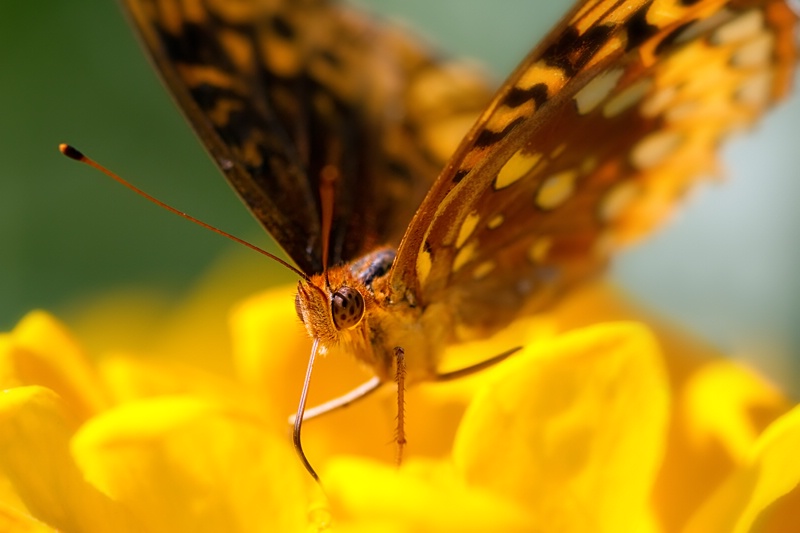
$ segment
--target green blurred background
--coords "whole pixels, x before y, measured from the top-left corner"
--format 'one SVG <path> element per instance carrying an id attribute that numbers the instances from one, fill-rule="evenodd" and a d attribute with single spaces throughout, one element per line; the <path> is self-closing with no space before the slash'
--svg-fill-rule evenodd
<path id="1" fill-rule="evenodd" d="M 70 142 L 155 196 L 203 220 L 264 246 L 270 242 L 232 193 L 172 103 L 140 49 L 120 9 L 114 1 L 40 2 L 5 0 L 0 7 L 0 315 L 2 329 L 10 328 L 29 308 L 44 307 L 68 317 L 75 305 L 119 287 L 164 291 L 176 299 L 219 257 L 237 247 L 148 203 L 90 169 L 67 160 L 56 149 L 58 142 Z M 798 168 L 800 164 L 800 100 L 796 97 L 783 104 L 747 138 L 738 139 L 724 150 L 729 183 L 698 190 L 681 216 L 662 233 L 618 260 L 613 275 L 642 301 L 735 354 L 758 353 L 768 371 L 773 357 L 800 353 L 800 235 Z M 499 81 L 570 5 L 562 0 L 436 0 L 362 0 L 366 4 L 406 20 L 446 50 L 482 60 Z M 264 276 L 250 279 L 253 289 L 275 283 L 273 267 L 264 264 Z M 253 265 L 265 261 L 251 253 Z"/>

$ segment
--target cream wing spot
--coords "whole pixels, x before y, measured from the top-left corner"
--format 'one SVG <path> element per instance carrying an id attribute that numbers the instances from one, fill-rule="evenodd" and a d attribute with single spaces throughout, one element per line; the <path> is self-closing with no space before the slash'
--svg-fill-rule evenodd
<path id="1" fill-rule="evenodd" d="M 480 215 L 474 211 L 467 215 L 462 224 L 457 237 L 455 246 L 460 249 L 463 245 L 472 234 L 480 220 Z"/>
<path id="2" fill-rule="evenodd" d="M 610 99 L 603 107 L 603 115 L 607 118 L 612 118 L 620 114 L 641 102 L 653 85 L 652 79 L 645 78 L 636 82 L 623 90 L 618 94 Z"/>
<path id="3" fill-rule="evenodd" d="M 551 210 L 558 207 L 568 200 L 574 192 L 575 188 L 575 181 L 578 173 L 573 170 L 567 170 L 555 174 L 545 179 L 536 194 L 535 202 L 537 207 L 543 210 Z"/>
<path id="4" fill-rule="evenodd" d="M 644 117 L 651 118 L 661 113 L 666 109 L 668 109 L 670 105 L 676 97 L 678 93 L 677 89 L 674 85 L 670 85 L 658 90 L 652 95 L 645 99 L 640 107 L 640 111 Z"/>
<path id="5" fill-rule="evenodd" d="M 736 92 L 736 99 L 743 103 L 757 107 L 761 107 L 766 106 L 769 101 L 772 88 L 772 74 L 769 72 L 764 72 L 749 79 L 742 83 Z"/>
<path id="6" fill-rule="evenodd" d="M 494 189 L 499 190 L 509 186 L 522 178 L 536 166 L 542 160 L 542 153 L 526 153 L 521 149 L 512 155 L 512 156 L 499 171 L 494 183 Z"/>
<path id="7" fill-rule="evenodd" d="M 710 16 L 697 19 L 681 32 L 675 41 L 678 44 L 689 42 L 694 40 L 707 31 L 719 26 L 725 21 L 731 19 L 734 15 L 728 8 L 723 8 Z"/>
<path id="8" fill-rule="evenodd" d="M 624 72 L 622 68 L 605 71 L 599 74 L 578 91 L 574 98 L 577 108 L 579 114 L 584 115 L 590 113 L 613 91 Z"/>
<path id="9" fill-rule="evenodd" d="M 687 120 L 690 120 L 697 117 L 697 115 L 703 111 L 703 107 L 698 101 L 688 101 L 672 107 L 667 110 L 664 115 L 666 122 L 672 124 Z"/>
<path id="10" fill-rule="evenodd" d="M 742 68 L 762 66 L 769 63 L 774 44 L 774 39 L 772 35 L 765 33 L 764 34 L 740 47 L 732 56 L 731 61 L 734 66 Z"/>
<path id="11" fill-rule="evenodd" d="M 650 134 L 638 142 L 634 147 L 630 155 L 631 163 L 640 170 L 644 170 L 652 168 L 659 164 L 679 147 L 683 139 L 682 135 L 675 131 L 658 131 Z"/>
<path id="12" fill-rule="evenodd" d="M 625 210 L 638 196 L 641 189 L 640 185 L 636 182 L 629 180 L 615 185 L 606 192 L 601 201 L 599 208 L 599 216 L 602 222 L 609 222 L 618 218 Z"/>
<path id="13" fill-rule="evenodd" d="M 726 44 L 754 37 L 761 32 L 764 25 L 764 20 L 762 12 L 758 10 L 752 10 L 728 22 L 714 31 L 711 37 L 711 42 L 715 44 Z"/>

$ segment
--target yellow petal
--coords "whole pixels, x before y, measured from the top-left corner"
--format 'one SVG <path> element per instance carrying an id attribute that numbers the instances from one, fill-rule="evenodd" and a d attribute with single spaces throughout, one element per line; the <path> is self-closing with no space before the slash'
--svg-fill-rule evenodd
<path id="1" fill-rule="evenodd" d="M 734 469 L 755 435 L 760 434 L 769 423 L 789 409 L 790 405 L 787 399 L 755 374 L 730 362 L 714 347 L 688 334 L 631 301 L 610 285 L 596 282 L 574 292 L 557 307 L 554 319 L 564 330 L 606 320 L 644 320 L 657 338 L 663 352 L 674 404 L 667 441 L 667 450 L 655 489 L 654 506 L 665 531 L 679 531 L 697 508 L 698 502 L 704 501 Z M 717 394 L 708 406 L 702 403 Z"/>
<path id="2" fill-rule="evenodd" d="M 59 530 L 91 533 L 137 531 L 137 527 L 125 510 L 86 482 L 69 454 L 68 443 L 76 425 L 68 414 L 64 402 L 50 390 L 39 387 L 21 387 L 3 391 L 0 395 L 0 469 L 10 481 L 29 512 L 38 519 Z"/>
<path id="3" fill-rule="evenodd" d="M 663 524 L 673 531 L 682 528 L 701 502 L 705 501 L 730 474 L 733 470 L 749 457 L 754 442 L 768 424 L 789 407 L 788 401 L 777 390 L 751 371 L 728 360 L 719 359 L 706 362 L 698 360 L 690 371 L 673 375 L 671 382 L 675 390 L 673 415 L 668 442 L 668 450 L 657 486 L 654 500 Z"/>
<path id="4" fill-rule="evenodd" d="M 436 532 L 440 531 L 477 532 L 495 531 L 512 532 L 532 531 L 533 517 L 527 512 L 509 502 L 486 491 L 466 487 L 452 470 L 434 462 L 409 462 L 400 469 L 365 460 L 340 457 L 330 462 L 322 477 L 331 504 L 335 526 L 345 531 Z"/>
<path id="5" fill-rule="evenodd" d="M 733 462 L 740 464 L 747 459 L 757 438 L 768 421 L 756 419 L 759 412 L 764 414 L 787 409 L 787 401 L 777 390 L 751 371 L 730 361 L 720 360 L 703 366 L 689 379 L 684 394 L 682 409 L 687 420 L 687 434 L 697 447 L 722 447 Z"/>
<path id="6" fill-rule="evenodd" d="M 654 529 L 649 507 L 650 493 L 662 459 L 667 420 L 667 386 L 656 345 L 646 329 L 634 324 L 606 324 L 566 334 L 554 342 L 511 358 L 496 375 L 495 383 L 483 389 L 466 412 L 456 439 L 453 455 L 457 466 L 468 482 L 506 496 L 524 505 L 551 528 L 566 531 L 581 531 L 589 527 L 595 531 L 648 531 Z"/>
<path id="7" fill-rule="evenodd" d="M 162 358 L 140 358 L 122 355 L 108 355 L 98 362 L 98 372 L 105 382 L 115 402 L 120 403 L 157 396 L 187 394 L 218 398 L 233 401 L 234 398 L 243 402 L 247 401 L 242 393 L 240 385 L 234 381 L 194 366 Z"/>
<path id="8" fill-rule="evenodd" d="M 224 255 L 198 280 L 185 299 L 159 292 L 150 287 L 118 288 L 94 298 L 82 301 L 70 314 L 70 323 L 85 345 L 95 354 L 111 349 L 118 352 L 143 354 L 186 364 L 228 376 L 231 374 L 230 341 L 227 329 L 227 318 L 229 310 L 238 300 L 264 287 L 264 280 L 280 278 L 283 270 L 273 267 L 272 262 L 239 247 L 234 247 L 231 252 Z"/>
<path id="9" fill-rule="evenodd" d="M 686 528 L 684 533 L 741 533 L 769 531 L 795 531 L 800 520 L 800 509 L 786 504 L 798 501 L 800 476 L 800 406 L 775 421 L 765 432 L 754 447 L 748 464 L 738 469 L 723 485 L 694 517 Z"/>
<path id="10" fill-rule="evenodd" d="M 240 527 L 253 531 L 293 531 L 305 528 L 307 505 L 305 487 L 308 477 L 295 457 L 287 440 L 268 433 L 258 419 L 244 412 L 208 401 L 187 397 L 164 397 L 156 399 L 127 404 L 96 417 L 83 426 L 73 441 L 73 451 L 87 478 L 116 500 L 132 510 L 150 532 L 213 532 L 230 531 Z"/>
<path id="11" fill-rule="evenodd" d="M 294 311 L 295 286 L 272 289 L 243 302 L 231 316 L 235 357 L 240 379 L 252 389 L 275 417 L 272 421 L 283 430 L 287 427 L 287 417 L 296 410 L 312 344 Z M 341 453 L 357 454 L 382 459 L 389 463 L 393 462 L 394 448 L 390 443 L 393 439 L 396 410 L 396 393 L 388 387 L 364 400 L 308 422 L 303 426 L 304 446 L 311 463 L 320 469 L 328 457 Z M 336 352 L 317 359 L 312 377 L 308 405 L 314 406 L 340 396 L 369 379 L 371 375 L 358 366 L 350 354 Z"/>
<path id="12" fill-rule="evenodd" d="M 7 533 L 57 533 L 57 530 L 46 525 L 27 514 L 19 511 L 15 508 L 0 504 L 0 531 Z"/>
<path id="13" fill-rule="evenodd" d="M 4 368 L 5 387 L 31 385 L 40 385 L 55 391 L 63 400 L 69 404 L 74 413 L 82 419 L 87 418 L 110 404 L 102 384 L 97 377 L 92 366 L 77 343 L 61 324 L 48 314 L 40 311 L 33 311 L 23 318 L 0 348 L 0 364 Z M 14 382 L 9 383 L 13 376 Z"/>

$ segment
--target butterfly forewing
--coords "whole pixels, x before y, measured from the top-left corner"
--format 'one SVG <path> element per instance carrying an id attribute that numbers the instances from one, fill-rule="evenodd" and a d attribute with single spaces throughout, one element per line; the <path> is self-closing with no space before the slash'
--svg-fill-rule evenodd
<path id="1" fill-rule="evenodd" d="M 333 173 L 335 184 L 334 217 L 330 239 L 330 264 L 351 260 L 379 245 L 398 244 L 408 223 L 460 136 L 490 99 L 482 80 L 437 62 L 425 48 L 395 29 L 376 24 L 350 9 L 324 1 L 282 1 L 126 0 L 127 8 L 166 83 L 219 166 L 255 216 L 305 273 L 322 272 L 319 180 L 323 172 Z"/>
<path id="2" fill-rule="evenodd" d="M 692 183 L 718 171 L 714 154 L 723 139 L 750 124 L 787 89 L 796 58 L 793 37 L 796 18 L 783 1 L 719 2 L 681 2 L 674 1 L 586 2 L 571 13 L 504 84 L 427 195 L 399 250 L 391 280 L 397 298 L 406 297 L 423 306 L 435 301 L 448 303 L 461 330 L 482 336 L 504 325 L 523 309 L 536 310 L 553 293 L 599 269 L 616 247 L 632 240 L 661 222 Z"/>
<path id="3" fill-rule="evenodd" d="M 307 275 L 299 284 L 295 309 L 314 342 L 308 376 L 316 353 L 342 349 L 373 369 L 375 378 L 352 393 L 314 409 L 315 414 L 342 406 L 386 383 L 396 382 L 398 393 L 398 458 L 405 440 L 403 421 L 405 384 L 468 374 L 506 358 L 513 349 L 473 366 L 443 374 L 438 362 L 448 343 L 493 333 L 521 313 L 539 310 L 556 293 L 600 270 L 615 249 L 658 226 L 693 183 L 718 172 L 715 153 L 724 138 L 748 126 L 788 90 L 797 55 L 794 33 L 797 19 L 785 0 L 592 0 L 579 3 L 523 61 L 492 99 L 480 80 L 453 64 L 442 62 L 400 31 L 373 21 L 341 4 L 319 0 L 126 0 L 127 7 L 167 84 L 216 161 L 256 217 Z M 306 380 L 292 437 L 307 471 L 317 477 L 302 449 L 300 435 L 308 384 Z"/>

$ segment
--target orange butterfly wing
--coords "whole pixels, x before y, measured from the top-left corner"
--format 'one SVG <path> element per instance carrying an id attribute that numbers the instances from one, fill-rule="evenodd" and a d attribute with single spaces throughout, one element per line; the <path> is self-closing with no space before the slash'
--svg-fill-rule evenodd
<path id="1" fill-rule="evenodd" d="M 602 1 L 588 1 L 575 8 L 506 81 L 440 175 L 408 229 L 390 275 L 394 300 L 406 299 L 419 306 L 441 301 L 454 311 L 461 336 L 485 335 L 504 325 L 522 310 L 537 310 L 554 293 L 598 270 L 617 246 L 629 242 L 661 222 L 696 179 L 716 171 L 715 149 L 728 135 L 750 124 L 787 91 L 796 59 L 793 31 L 798 18 L 783 1 Z"/>
<path id="2" fill-rule="evenodd" d="M 455 146 L 443 145 L 437 131 L 452 125 L 465 131 L 491 97 L 482 81 L 434 58 L 425 48 L 392 27 L 378 25 L 361 14 L 335 3 L 318 0 L 302 2 L 215 2 L 208 0 L 126 0 L 126 7 L 166 84 L 214 159 L 248 207 L 302 270 L 309 274 L 322 272 L 319 176 L 328 165 L 338 170 L 329 263 L 334 264 L 354 259 L 378 245 L 398 245 L 412 215 Z"/>

